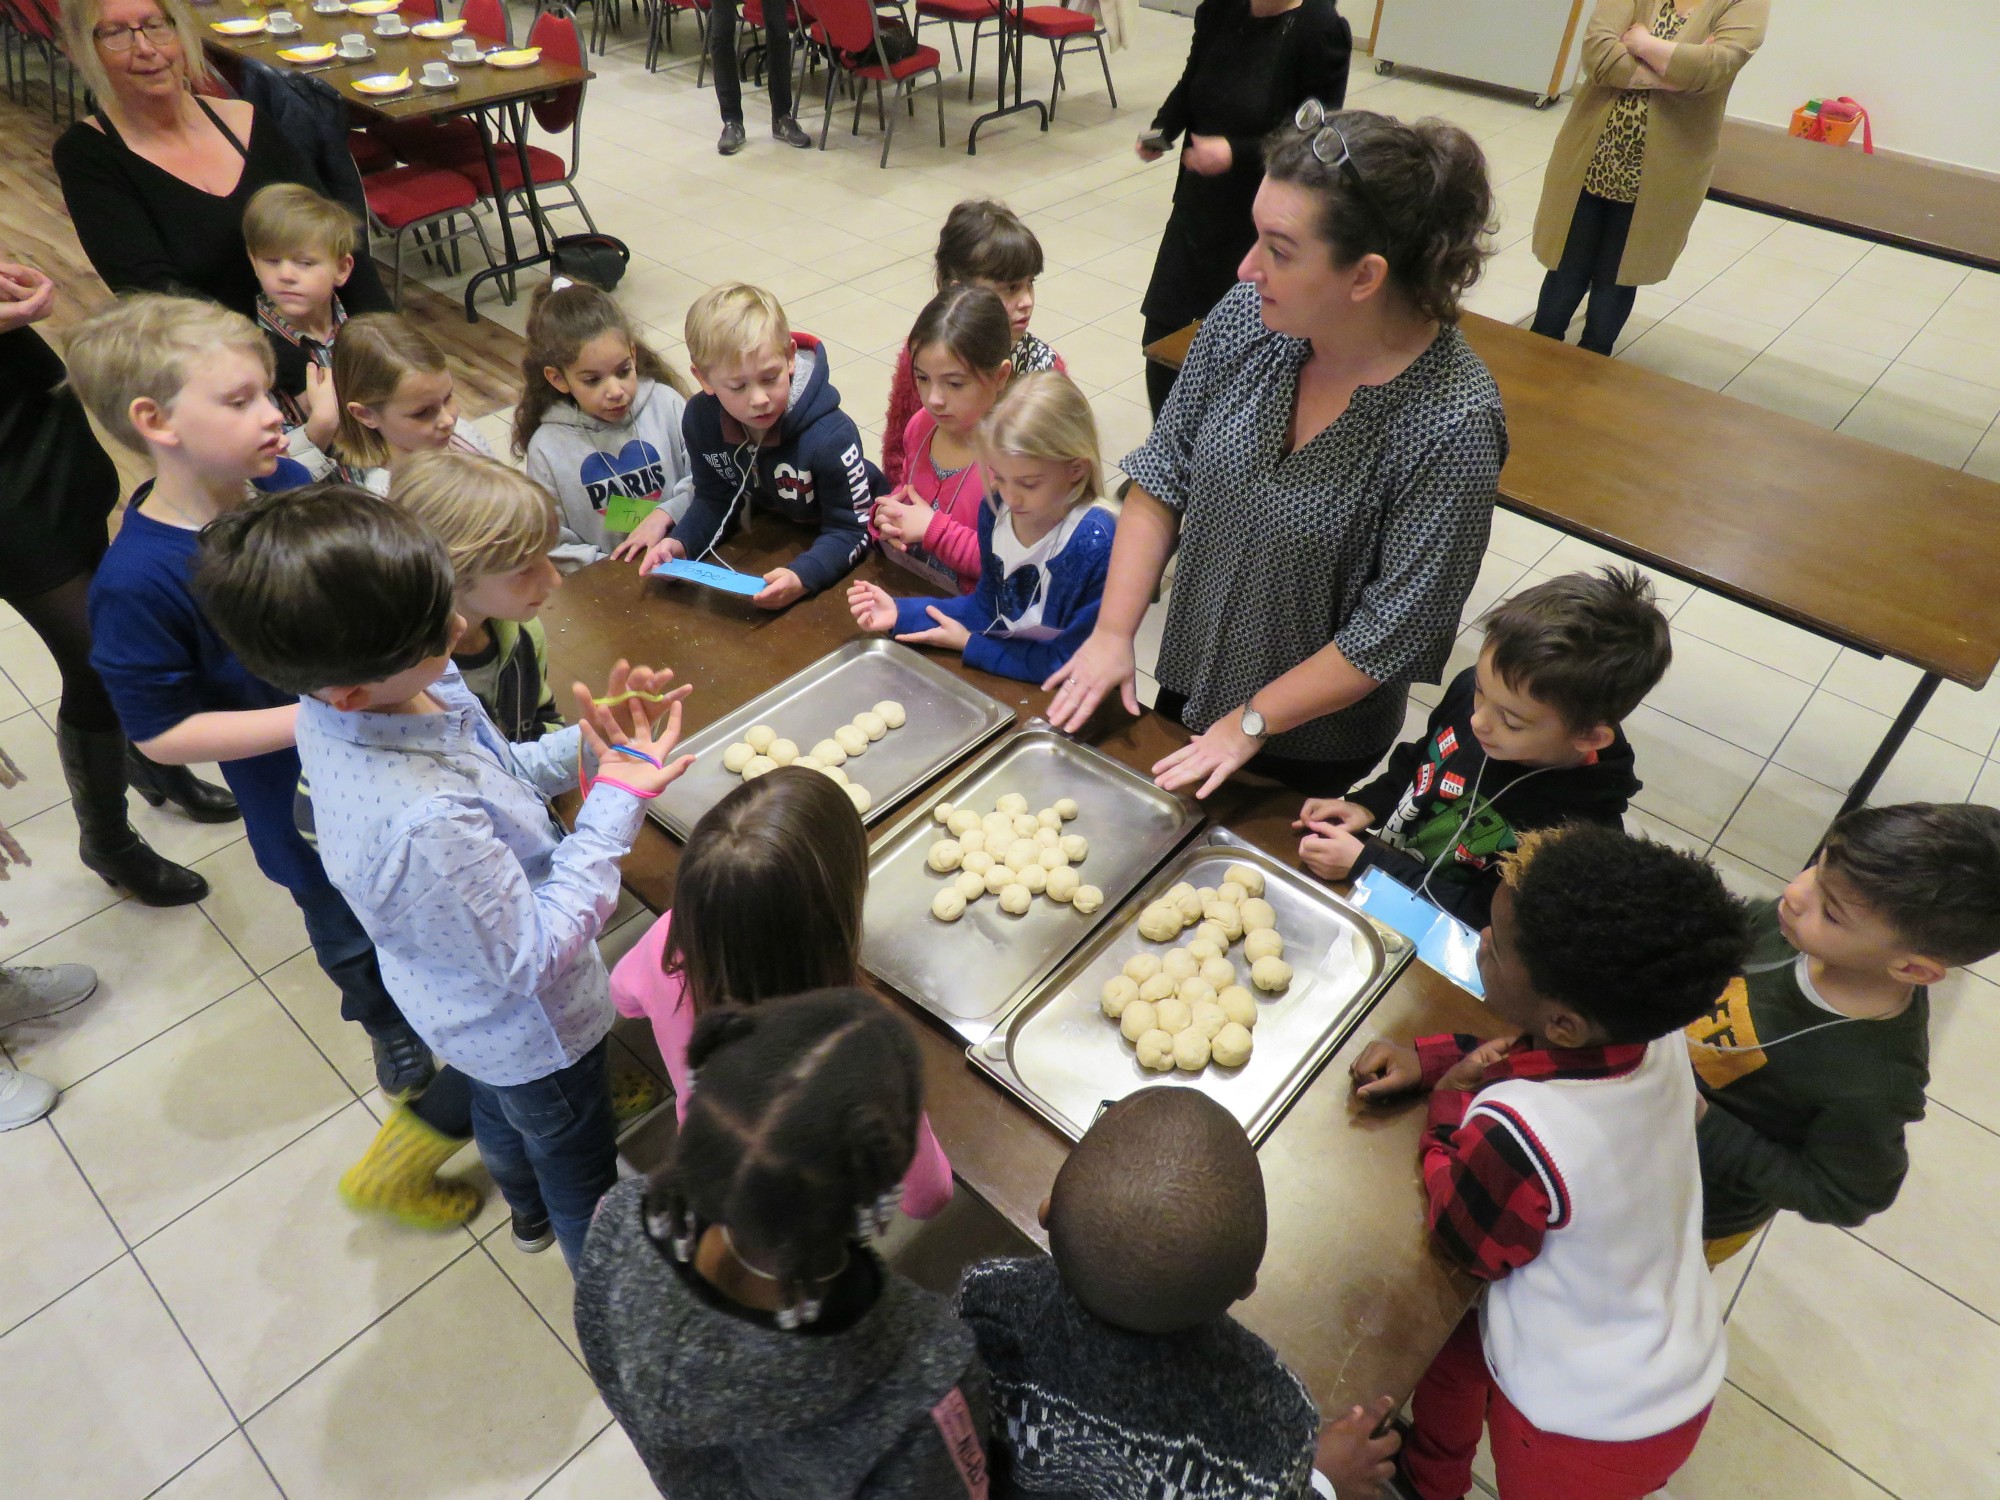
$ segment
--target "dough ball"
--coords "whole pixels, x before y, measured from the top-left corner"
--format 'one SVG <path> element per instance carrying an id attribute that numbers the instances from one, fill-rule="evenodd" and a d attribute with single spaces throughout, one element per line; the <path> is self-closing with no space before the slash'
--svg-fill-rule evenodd
<path id="1" fill-rule="evenodd" d="M 966 909 L 966 898 L 954 887 L 947 887 L 936 892 L 931 904 L 932 916 L 944 921 L 957 921 Z"/>
<path id="2" fill-rule="evenodd" d="M 1062 836 L 1054 830 L 1044 827 L 1038 827 L 1031 837 L 1038 847 L 1045 850 L 1052 849 L 1059 849 L 1062 841 Z"/>
<path id="3" fill-rule="evenodd" d="M 1228 935 L 1218 923 L 1204 920 L 1195 927 L 1196 941 L 1204 941 L 1215 947 L 1219 954 L 1226 953 L 1231 944 L 1231 940 Z"/>
<path id="4" fill-rule="evenodd" d="M 1282 992 L 1288 987 L 1293 977 L 1294 971 L 1291 965 L 1276 957 L 1258 958 L 1252 965 L 1250 978 L 1257 988 L 1270 993 Z"/>
<path id="5" fill-rule="evenodd" d="M 965 851 L 959 864 L 961 869 L 979 876 L 983 880 L 986 875 L 998 863 L 990 853 L 982 849 Z"/>
<path id="6" fill-rule="evenodd" d="M 742 773 L 745 780 L 755 779 L 777 768 L 776 762 L 766 755 L 759 754 L 752 757 L 744 767 Z"/>
<path id="7" fill-rule="evenodd" d="M 844 787 L 850 784 L 850 779 L 840 766 L 833 764 L 826 764 L 819 767 L 822 774 L 837 784 Z"/>
<path id="8" fill-rule="evenodd" d="M 1029 811 L 1026 797 L 1019 793 L 1010 792 L 1002 795 L 996 801 L 995 807 L 997 811 L 1012 817 Z"/>
<path id="9" fill-rule="evenodd" d="M 1196 889 L 1196 895 L 1204 908 L 1210 903 L 1218 899 L 1218 892 L 1216 887 L 1201 887 Z"/>
<path id="10" fill-rule="evenodd" d="M 1193 893 L 1195 888 L 1187 882 L 1179 882 L 1170 888 L 1161 899 L 1177 903 L 1183 896 Z"/>
<path id="11" fill-rule="evenodd" d="M 1244 929 L 1239 907 L 1234 903 L 1216 901 L 1206 908 L 1203 916 L 1219 925 L 1232 943 L 1243 936 Z"/>
<path id="12" fill-rule="evenodd" d="M 1053 804 L 1054 809 L 1062 820 L 1067 821 L 1075 819 L 1079 814 L 1080 809 L 1076 801 L 1071 798 L 1060 798 Z"/>
<path id="13" fill-rule="evenodd" d="M 1189 891 L 1173 899 L 1183 926 L 1192 925 L 1201 919 L 1203 912 L 1201 900 L 1195 892 Z"/>
<path id="14" fill-rule="evenodd" d="M 1066 866 L 1047 872 L 1046 894 L 1055 901 L 1066 904 L 1072 901 L 1081 884 L 1080 876 L 1071 868 Z"/>
<path id="15" fill-rule="evenodd" d="M 1219 1067 L 1231 1068 L 1240 1067 L 1249 1060 L 1254 1044 L 1250 1031 L 1243 1026 L 1233 1022 L 1221 1028 L 1210 1042 L 1210 1059 Z"/>
<path id="16" fill-rule="evenodd" d="M 996 862 L 985 873 L 985 887 L 989 894 L 998 895 L 1014 884 L 1013 872 L 1003 864 Z"/>
<path id="17" fill-rule="evenodd" d="M 842 726 L 834 732 L 833 738 L 848 757 L 855 757 L 865 753 L 870 743 L 869 736 L 861 729 L 851 724 Z"/>
<path id="18" fill-rule="evenodd" d="M 1283 957 L 1284 945 L 1281 935 L 1274 929 L 1267 928 L 1247 933 L 1244 942 L 1244 954 L 1252 962 L 1262 959 Z"/>
<path id="19" fill-rule="evenodd" d="M 1212 1000 L 1193 1003 L 1191 1027 L 1212 1040 L 1229 1022 L 1229 1017 L 1221 1006 Z"/>
<path id="20" fill-rule="evenodd" d="M 980 816 L 968 809 L 954 809 L 943 822 L 948 830 L 954 835 L 962 835 L 977 830 L 983 832 Z"/>
<path id="21" fill-rule="evenodd" d="M 1232 882 L 1242 887 L 1248 897 L 1262 897 L 1266 883 L 1263 874 L 1253 866 L 1238 863 L 1228 866 L 1224 873 L 1224 882 Z"/>
<path id="22" fill-rule="evenodd" d="M 1276 915 L 1274 907 L 1268 902 L 1258 897 L 1250 897 L 1239 904 L 1239 912 L 1246 934 L 1254 931 L 1276 929 Z"/>
<path id="23" fill-rule="evenodd" d="M 1128 976 L 1120 974 L 1105 982 L 1101 990 L 1101 1007 L 1104 1015 L 1112 1019 L 1119 1019 L 1128 1005 L 1139 998 L 1138 985 Z"/>
<path id="24" fill-rule="evenodd" d="M 1202 959 L 1199 977 L 1218 991 L 1235 983 L 1235 968 L 1226 958 L 1214 957 Z"/>
<path id="25" fill-rule="evenodd" d="M 984 875 L 962 869 L 954 879 L 954 887 L 968 904 L 973 903 L 986 893 Z"/>
<path id="26" fill-rule="evenodd" d="M 939 824 L 949 826 L 951 819 L 958 810 L 955 804 L 948 801 L 942 801 L 935 805 L 932 811 L 933 820 Z M 976 826 L 978 815 L 974 814 L 974 821 Z"/>
<path id="27" fill-rule="evenodd" d="M 1196 977 L 1179 981 L 1176 990 L 1177 998 L 1191 1007 L 1200 1004 L 1213 1004 L 1216 1000 L 1216 992 L 1213 986 L 1200 978 Z"/>
<path id="28" fill-rule="evenodd" d="M 1219 992 L 1217 1002 L 1224 1010 L 1228 1020 L 1247 1029 L 1254 1028 L 1258 1017 L 1258 1008 L 1256 1000 L 1250 991 L 1240 985 L 1230 985 Z"/>
<path id="29" fill-rule="evenodd" d="M 1188 1026 L 1173 1037 L 1173 1059 L 1176 1067 L 1183 1071 L 1199 1072 L 1208 1065 L 1211 1054 L 1209 1038 L 1197 1028 Z"/>
<path id="30" fill-rule="evenodd" d="M 927 862 L 930 869 L 941 873 L 957 870 L 963 861 L 964 850 L 958 842 L 948 837 L 934 842 L 927 855 Z"/>
<path id="31" fill-rule="evenodd" d="M 1162 971 L 1177 982 L 1193 977 L 1199 972 L 1199 962 L 1185 948 L 1175 948 L 1164 955 L 1162 961 Z"/>
<path id="32" fill-rule="evenodd" d="M 1248 895 L 1248 891 L 1236 882 L 1225 880 L 1223 884 L 1217 888 L 1217 895 L 1216 899 L 1239 905 Z"/>
<path id="33" fill-rule="evenodd" d="M 1011 819 L 1004 814 L 990 813 L 980 819 L 980 828 L 986 833 L 989 846 L 997 851 L 1005 848 L 1014 838 Z"/>
<path id="34" fill-rule="evenodd" d="M 728 745 L 723 753 L 722 763 L 725 770 L 733 774 L 740 774 L 748 763 L 757 753 L 754 748 L 746 742 L 739 741 Z"/>
<path id="35" fill-rule="evenodd" d="M 789 739 L 781 738 L 774 741 L 767 752 L 768 756 L 779 766 L 794 764 L 801 753 L 796 743 Z"/>
<path id="36" fill-rule="evenodd" d="M 1076 834 L 1061 835 L 1059 846 L 1072 864 L 1080 864 L 1086 859 L 1088 852 L 1088 841 L 1084 836 Z"/>
<path id="37" fill-rule="evenodd" d="M 1164 974 L 1156 973 L 1140 983 L 1139 992 L 1141 998 L 1154 1003 L 1173 997 L 1176 990 L 1176 981 Z"/>
<path id="38" fill-rule="evenodd" d="M 852 722 L 854 727 L 862 731 L 871 742 L 882 739 L 888 731 L 889 726 L 882 716 L 872 711 L 862 711 Z"/>
<path id="39" fill-rule="evenodd" d="M 1200 963 L 1204 963 L 1221 957 L 1222 949 L 1211 939 L 1199 936 L 1184 946 L 1187 952 Z"/>
<path id="40" fill-rule="evenodd" d="M 1158 957 L 1149 953 L 1138 953 L 1127 959 L 1121 971 L 1137 983 L 1141 983 L 1159 973 L 1161 969 L 1161 963 Z"/>
<path id="41" fill-rule="evenodd" d="M 1062 820 L 1061 815 L 1051 806 L 1042 810 L 1036 814 L 1038 822 L 1045 828 L 1060 830 Z"/>
<path id="42" fill-rule="evenodd" d="M 1025 884 L 1011 883 L 1003 887 L 1000 893 L 1000 903 L 1003 910 L 1013 915 L 1021 915 L 1029 909 L 1033 900 L 1033 893 Z"/>
<path id="43" fill-rule="evenodd" d="M 778 737 L 777 731 L 771 726 L 759 723 L 746 731 L 744 738 L 756 754 L 765 754 Z"/>
<path id="44" fill-rule="evenodd" d="M 809 751 L 810 756 L 827 766 L 841 766 L 847 758 L 846 752 L 836 740 L 829 738 L 816 742 Z"/>
<path id="45" fill-rule="evenodd" d="M 1161 1028 L 1176 1035 L 1191 1024 L 1192 1008 L 1188 1003 L 1176 997 L 1170 997 L 1157 1002 L 1155 1008 L 1157 1023 Z"/>
<path id="46" fill-rule="evenodd" d="M 1030 839 L 1015 839 L 1007 846 L 1003 861 L 1011 868 L 1018 870 L 1034 864 L 1038 867 L 1039 849 Z"/>
<path id="47" fill-rule="evenodd" d="M 826 768 L 821 762 L 809 755 L 800 755 L 792 764 L 799 768 L 820 772 L 824 772 Z"/>
<path id="48" fill-rule="evenodd" d="M 1095 911 L 1102 905 L 1104 898 L 1100 888 L 1091 884 L 1080 884 L 1069 903 L 1079 912 L 1087 914 Z"/>
<path id="49" fill-rule="evenodd" d="M 1139 930 L 1142 937 L 1153 942 L 1169 941 L 1180 933 L 1182 925 L 1178 909 L 1164 901 L 1154 903 L 1143 910 L 1139 922 Z"/>
<path id="50" fill-rule="evenodd" d="M 843 785 L 844 789 L 859 814 L 866 814 L 872 806 L 872 795 L 865 786 L 850 782 Z"/>
<path id="51" fill-rule="evenodd" d="M 1150 1070 L 1164 1072 L 1171 1071 L 1174 1065 L 1175 1038 L 1166 1031 L 1156 1028 L 1143 1033 L 1137 1040 L 1136 1047 L 1138 1060 L 1142 1066 Z"/>
<path id="52" fill-rule="evenodd" d="M 1037 864 L 1028 864 L 1015 871 L 1015 880 L 1032 894 L 1039 895 L 1045 890 L 1048 872 Z"/>
<path id="53" fill-rule="evenodd" d="M 1032 814 L 1020 813 L 1012 815 L 1010 822 L 1015 837 L 1033 839 L 1043 831 L 1039 822 Z"/>
<path id="54" fill-rule="evenodd" d="M 906 720 L 904 705 L 895 700 L 883 700 L 874 705 L 872 711 L 882 718 L 887 728 L 892 730 L 902 727 Z"/>
<path id="55" fill-rule="evenodd" d="M 1144 1000 L 1143 993 L 1140 998 L 1127 1003 L 1121 1015 L 1121 1033 L 1127 1040 L 1136 1041 L 1141 1035 L 1157 1027 L 1157 1017 L 1154 1005 Z"/>
<path id="56" fill-rule="evenodd" d="M 957 835 L 958 840 L 965 853 L 984 852 L 986 843 L 984 832 L 981 828 L 974 826 Z"/>
<path id="57" fill-rule="evenodd" d="M 1066 855 L 1058 848 L 1043 848 L 1038 852 L 1037 863 L 1045 872 L 1068 867 L 1069 862 Z"/>

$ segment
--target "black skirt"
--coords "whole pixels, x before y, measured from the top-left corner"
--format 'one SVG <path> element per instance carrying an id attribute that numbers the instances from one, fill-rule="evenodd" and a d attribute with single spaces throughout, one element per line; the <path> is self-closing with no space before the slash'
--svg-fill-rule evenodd
<path id="1" fill-rule="evenodd" d="M 0 335 L 0 599 L 25 599 L 46 592 L 95 567 L 107 547 L 107 520 L 119 497 L 120 482 L 114 464 L 98 442 L 75 395 L 59 388 L 65 374 L 61 360 L 33 329 L 23 327 Z"/>

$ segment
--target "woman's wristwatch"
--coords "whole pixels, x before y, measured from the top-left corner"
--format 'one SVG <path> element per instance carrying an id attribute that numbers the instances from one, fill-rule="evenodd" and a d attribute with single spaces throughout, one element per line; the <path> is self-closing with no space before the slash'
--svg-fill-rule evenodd
<path id="1" fill-rule="evenodd" d="M 1268 738 L 1270 732 L 1264 716 L 1255 708 L 1253 695 L 1252 701 L 1246 704 L 1241 711 L 1240 718 L 1241 729 L 1245 735 L 1260 743 Z"/>

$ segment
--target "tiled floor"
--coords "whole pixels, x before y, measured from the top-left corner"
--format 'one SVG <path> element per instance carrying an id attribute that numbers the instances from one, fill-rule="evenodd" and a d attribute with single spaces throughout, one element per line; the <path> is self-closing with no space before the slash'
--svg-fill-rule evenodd
<path id="1" fill-rule="evenodd" d="M 120 900 L 80 868 L 50 732 L 59 684 L 40 644 L 8 614 L 0 619 L 0 739 L 32 777 L 0 802 L 37 866 L 5 887 L 0 958 L 92 961 L 106 977 L 98 997 L 55 1022 L 9 1032 L 6 1053 L 66 1088 L 50 1120 L 0 1138 L 0 1490 L 36 1500 L 265 1500 L 269 1497 L 636 1500 L 652 1490 L 576 1360 L 560 1260 L 518 1256 L 490 1209 L 470 1233 L 421 1235 L 348 1215 L 330 1189 L 375 1126 L 365 1043 L 342 1023 L 287 899 L 258 877 L 235 827 L 203 828 L 141 809 L 138 820 L 160 848 L 205 870 L 217 892 L 200 912 L 154 912 Z M 1051 260 L 1036 321 L 1091 395 L 1113 456 L 1146 431 L 1136 312 L 1172 183 L 1168 169 L 1140 167 L 1128 149 L 1185 55 L 1187 22 L 1143 10 L 1136 45 L 1113 58 L 1125 108 L 1114 113 L 1086 67 L 1048 136 L 1018 121 L 991 132 L 977 159 L 927 143 L 921 113 L 881 173 L 872 132 L 811 155 L 776 148 L 758 128 L 741 158 L 716 158 L 713 93 L 694 89 L 690 54 L 648 77 L 629 41 L 604 61 L 587 108 L 584 190 L 601 224 L 638 252 L 621 296 L 673 354 L 689 296 L 723 275 L 764 279 L 829 345 L 846 402 L 876 439 L 896 344 L 930 290 L 926 255 L 944 211 L 968 192 L 1003 194 L 1036 225 Z M 1853 1234 L 1785 1220 L 1722 1274 L 1731 1299 L 1732 1376 L 1700 1452 L 1672 1488 L 1679 1500 L 1990 1500 L 2000 1492 L 2000 1294 L 1991 1206 L 2000 1195 L 2000 963 L 1954 978 L 1936 998 L 1932 1112 L 1912 1133 L 1913 1174 L 1897 1208 Z M 1641 294 L 1622 357 L 1801 417 L 2000 479 L 2000 279 L 1709 204 L 1672 279 Z M 1741 890 L 1769 893 L 1803 858 L 1913 677 L 1663 579 L 1678 638 L 1675 671 L 1631 725 L 1645 782 L 1633 825 L 1714 856 Z M 1356 106 L 1454 118 L 1481 138 L 1502 189 L 1501 248 L 1471 305 L 1509 320 L 1526 315 L 1540 276 L 1524 243 L 1558 114 L 1470 91 L 1373 76 L 1362 59 L 1352 82 Z M 1883 784 L 1882 797 L 2000 798 L 2000 693 L 1944 689 Z M 1593 549 L 1502 513 L 1467 617 L 1524 582 L 1598 560 Z M 973 108 L 949 96 L 950 131 L 961 141 Z"/>

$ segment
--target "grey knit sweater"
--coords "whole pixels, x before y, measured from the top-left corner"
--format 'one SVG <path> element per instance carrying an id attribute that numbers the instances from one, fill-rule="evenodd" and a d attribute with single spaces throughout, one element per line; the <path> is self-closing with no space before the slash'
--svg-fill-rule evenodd
<path id="1" fill-rule="evenodd" d="M 609 1408 L 631 1438 L 662 1494 L 680 1500 L 953 1500 L 969 1493 L 932 1414 L 955 1388 L 963 1394 L 982 1442 L 987 1430 L 987 1385 L 969 1333 L 942 1300 L 884 1268 L 878 1297 L 860 1318 L 839 1332 L 781 1331 L 754 1315 L 724 1309 L 647 1235 L 640 1206 L 644 1182 L 628 1179 L 606 1195 L 591 1229 L 577 1278 L 574 1316 L 586 1362 Z"/>

